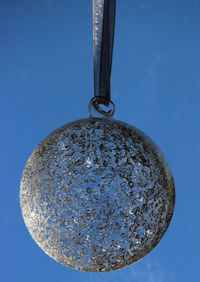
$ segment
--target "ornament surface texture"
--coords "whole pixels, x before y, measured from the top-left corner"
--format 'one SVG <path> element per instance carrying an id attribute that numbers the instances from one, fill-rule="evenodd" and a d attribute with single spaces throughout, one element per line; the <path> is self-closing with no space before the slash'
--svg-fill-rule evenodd
<path id="1" fill-rule="evenodd" d="M 30 233 L 39 246 L 50 256 L 60 263 L 79 270 L 97 272 L 109 271 L 125 267 L 139 260 L 151 251 L 161 239 L 168 228 L 173 212 L 175 200 L 175 192 L 173 179 L 170 169 L 161 152 L 152 140 L 139 130 L 123 122 L 108 118 L 87 118 L 67 124 L 55 131 L 40 143 L 30 157 L 24 170 L 21 182 L 20 197 L 21 208 L 25 223 Z"/>

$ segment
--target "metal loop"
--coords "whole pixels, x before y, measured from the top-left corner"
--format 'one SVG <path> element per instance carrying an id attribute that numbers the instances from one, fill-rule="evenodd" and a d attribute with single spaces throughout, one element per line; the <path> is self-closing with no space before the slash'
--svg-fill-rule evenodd
<path id="1" fill-rule="evenodd" d="M 103 115 L 105 117 L 112 117 L 114 115 L 115 111 L 115 107 L 114 103 L 110 100 L 106 98 L 101 96 L 96 96 L 98 97 L 93 97 L 90 101 L 89 105 L 89 109 L 90 117 L 94 117 L 94 113 L 93 115 L 92 110 L 93 107 L 95 111 L 101 115 Z M 104 106 L 109 109 L 107 111 L 103 109 L 100 105 L 104 105 Z"/>

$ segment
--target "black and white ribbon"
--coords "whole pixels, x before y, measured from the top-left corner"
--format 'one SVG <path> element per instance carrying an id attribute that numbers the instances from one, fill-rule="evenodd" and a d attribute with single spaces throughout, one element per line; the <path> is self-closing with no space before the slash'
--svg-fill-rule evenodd
<path id="1" fill-rule="evenodd" d="M 105 105 L 110 99 L 110 81 L 112 62 L 113 45 L 114 37 L 115 16 L 116 4 L 116 0 L 93 0 L 93 33 L 94 71 L 94 97 L 105 98 Z"/>

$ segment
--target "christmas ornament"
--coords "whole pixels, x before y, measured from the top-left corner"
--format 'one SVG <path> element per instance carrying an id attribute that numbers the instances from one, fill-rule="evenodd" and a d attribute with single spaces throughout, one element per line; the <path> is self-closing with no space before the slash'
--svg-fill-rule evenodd
<path id="1" fill-rule="evenodd" d="M 98 272 L 109 271 L 121 268 L 137 261 L 150 252 L 157 244 L 163 236 L 167 229 L 173 213 L 175 198 L 175 191 L 172 173 L 161 152 L 152 140 L 139 130 L 126 123 L 112 119 L 115 107 L 110 98 L 110 78 L 114 30 L 115 4 L 113 0 L 105 1 L 94 1 L 94 64 L 95 96 L 89 104 L 90 118 L 83 119 L 67 124 L 53 132 L 39 144 L 29 159 L 24 170 L 21 182 L 20 197 L 21 208 L 25 223 L 30 233 L 39 246 L 50 256 L 64 265 L 80 270 Z"/>

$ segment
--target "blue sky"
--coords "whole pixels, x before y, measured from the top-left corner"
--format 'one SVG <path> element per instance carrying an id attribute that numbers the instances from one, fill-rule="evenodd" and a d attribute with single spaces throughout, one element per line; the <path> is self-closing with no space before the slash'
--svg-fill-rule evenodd
<path id="1" fill-rule="evenodd" d="M 159 245 L 147 256 L 137 263 L 122 270 L 103 274 L 83 273 L 60 265 L 46 255 L 36 244 L 30 236 L 23 222 L 19 204 L 19 187 L 22 171 L 31 152 L 45 136 L 65 123 L 88 116 L 88 104 L 93 95 L 92 6 L 92 0 L 60 0 L 52 1 L 40 0 L 0 0 L 0 127 L 0 158 L 1 164 L 0 177 L 1 181 L 0 198 L 0 240 L 1 244 L 0 261 L 0 281 L 5 282 L 62 282 L 66 281 L 87 282 L 113 281 L 160 282 L 196 282 L 199 278 L 199 255 L 200 250 L 199 237 L 200 232 L 199 211 L 200 132 L 199 128 L 200 114 L 200 39 L 199 31 L 200 25 L 200 1 L 196 0 L 151 0 L 135 0 L 117 1 L 117 13 L 112 78 L 112 99 L 116 106 L 116 118 L 138 127 L 151 137 L 162 149 L 173 171 L 176 187 L 176 204 L 175 211 L 170 227 Z"/>

